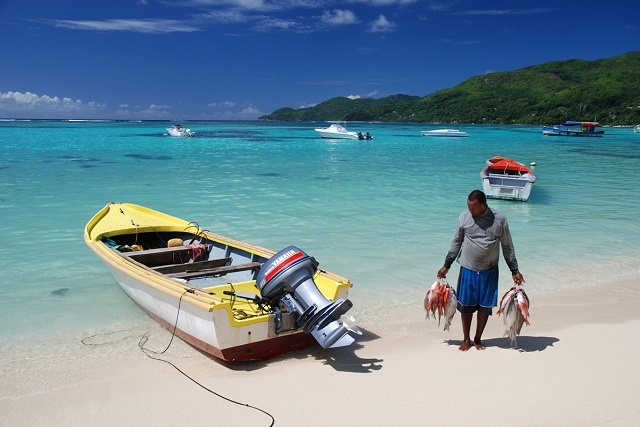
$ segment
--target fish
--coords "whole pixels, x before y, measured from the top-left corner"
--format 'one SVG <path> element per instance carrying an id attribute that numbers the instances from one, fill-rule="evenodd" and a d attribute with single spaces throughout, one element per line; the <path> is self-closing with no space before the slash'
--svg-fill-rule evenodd
<path id="1" fill-rule="evenodd" d="M 528 310 L 529 306 L 529 299 L 524 290 L 521 289 L 516 292 L 516 302 L 518 307 L 518 311 L 517 334 L 521 334 L 520 333 L 523 323 L 530 327 L 529 318 L 529 314 Z"/>
<path id="2" fill-rule="evenodd" d="M 445 318 L 444 329 L 445 331 L 449 331 L 452 320 L 457 310 L 457 306 L 458 302 L 455 292 L 453 288 L 449 287 L 445 301 L 444 314 Z"/>
<path id="3" fill-rule="evenodd" d="M 433 284 L 425 297 L 424 305 L 427 312 L 427 319 L 430 313 L 435 320 L 436 317 L 436 311 L 439 311 L 439 302 L 441 290 L 441 281 L 437 280 Z"/>
<path id="4" fill-rule="evenodd" d="M 424 307 L 427 312 L 426 318 L 433 317 L 435 320 L 437 312 L 438 326 L 440 326 L 443 315 L 445 320 L 444 329 L 446 330 L 450 330 L 450 325 L 457 308 L 457 298 L 452 287 L 450 287 L 445 278 L 439 278 L 431 287 L 427 293 L 424 300 Z"/>
<path id="5" fill-rule="evenodd" d="M 506 308 L 504 312 L 504 319 L 505 329 L 504 336 L 509 338 L 509 339 L 513 348 L 517 346 L 517 327 L 518 319 L 517 308 L 514 302 L 513 295 L 508 300 Z"/>
<path id="6" fill-rule="evenodd" d="M 512 347 L 517 347 L 517 335 L 520 334 L 523 324 L 530 325 L 529 320 L 529 306 L 530 302 L 528 297 L 520 285 L 513 287 L 502 296 L 497 315 L 503 314 L 503 319 L 505 327 L 504 336 L 509 338 Z"/>
<path id="7" fill-rule="evenodd" d="M 503 295 L 497 313 L 499 315 L 504 312 L 507 307 L 508 304 L 515 293 L 515 287 L 513 287 Z"/>
<path id="8" fill-rule="evenodd" d="M 433 290 L 437 289 L 438 282 L 436 281 L 427 292 L 427 293 L 424 300 L 424 307 L 427 312 L 427 318 L 431 310 L 434 294 Z"/>

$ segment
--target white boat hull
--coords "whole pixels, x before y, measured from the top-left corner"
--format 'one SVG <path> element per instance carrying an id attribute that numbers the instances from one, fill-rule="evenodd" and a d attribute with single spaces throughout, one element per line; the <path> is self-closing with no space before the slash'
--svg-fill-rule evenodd
<path id="1" fill-rule="evenodd" d="M 320 138 L 329 139 L 344 139 L 357 140 L 359 139 L 357 133 L 355 132 L 340 133 L 336 132 L 328 132 L 324 131 L 321 129 L 315 129 L 315 131 L 322 137 Z"/>
<path id="2" fill-rule="evenodd" d="M 180 305 L 179 314 L 176 298 L 139 281 L 116 268 L 109 266 L 110 270 L 116 280 L 126 294 L 149 315 L 171 332 L 175 328 L 177 336 L 197 348 L 224 360 L 241 360 L 262 359 L 281 353 L 281 347 L 287 347 L 287 351 L 306 347 L 314 343 L 313 337 L 299 330 L 288 333 L 280 333 L 277 337 L 269 336 L 269 322 L 265 321 L 244 326 L 231 325 L 228 312 L 224 310 L 209 311 L 184 301 Z M 291 344 L 297 342 L 297 346 L 292 348 Z"/>
<path id="3" fill-rule="evenodd" d="M 326 128 L 318 128 L 314 129 L 322 138 L 327 139 L 345 139 L 358 140 L 359 138 L 357 132 L 352 132 L 348 131 L 344 126 L 337 124 L 333 124 Z"/>
<path id="4" fill-rule="evenodd" d="M 426 131 L 421 131 L 422 136 L 441 137 L 466 137 L 469 135 L 465 132 L 459 131 L 455 129 L 440 129 L 436 130 Z"/>
<path id="5" fill-rule="evenodd" d="M 194 132 L 189 129 L 181 128 L 183 129 L 177 129 L 174 127 L 172 128 L 168 128 L 166 129 L 169 135 L 175 137 L 191 137 L 195 136 L 195 132 Z"/>
<path id="6" fill-rule="evenodd" d="M 483 177 L 483 190 L 487 198 L 521 201 L 526 201 L 529 199 L 533 183 L 526 179 L 520 179 L 509 176 L 501 176 L 493 175 L 489 177 Z"/>

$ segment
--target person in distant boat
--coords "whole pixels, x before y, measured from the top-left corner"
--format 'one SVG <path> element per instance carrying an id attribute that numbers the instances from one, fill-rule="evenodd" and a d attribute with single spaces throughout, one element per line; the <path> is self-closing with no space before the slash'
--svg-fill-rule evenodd
<path id="1" fill-rule="evenodd" d="M 473 344 L 476 349 L 481 350 L 485 348 L 481 341 L 483 332 L 493 308 L 497 305 L 499 272 L 498 267 L 500 248 L 502 246 L 503 255 L 512 275 L 514 283 L 520 285 L 526 282 L 519 271 L 511 236 L 505 215 L 487 205 L 485 194 L 479 190 L 474 190 L 469 195 L 467 201 L 468 209 L 460 214 L 452 241 L 443 266 L 437 273 L 438 278 L 445 277 L 455 259 L 461 266 L 457 286 L 458 310 L 461 314 L 464 339 L 458 350 L 466 351 L 471 347 L 470 332 L 473 315 L 477 310 L 477 324 Z"/>

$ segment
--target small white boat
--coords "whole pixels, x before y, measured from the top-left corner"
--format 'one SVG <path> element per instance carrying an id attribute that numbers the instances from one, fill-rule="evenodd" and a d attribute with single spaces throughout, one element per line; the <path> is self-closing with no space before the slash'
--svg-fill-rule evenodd
<path id="1" fill-rule="evenodd" d="M 278 252 L 218 235 L 200 228 L 197 224 L 140 206 L 131 204 L 109 203 L 87 223 L 84 233 L 85 242 L 105 263 L 125 293 L 155 320 L 177 336 L 202 351 L 227 361 L 263 359 L 318 343 L 325 349 L 350 345 L 354 340 L 350 334 L 360 332 L 352 323 L 353 319 L 342 315 L 353 306 L 346 296 L 352 285 L 347 279 L 319 268 L 317 261 L 295 246 L 290 246 Z"/>
<path id="2" fill-rule="evenodd" d="M 175 137 L 194 137 L 196 133 L 187 128 L 182 127 L 180 124 L 176 124 L 174 127 L 168 128 L 166 129 L 169 135 Z"/>
<path id="3" fill-rule="evenodd" d="M 496 156 L 487 160 L 487 165 L 480 173 L 482 180 L 484 192 L 488 198 L 523 201 L 527 201 L 530 195 L 532 186 L 536 179 L 532 170 L 528 168 L 523 164 L 508 158 Z M 535 162 L 531 164 L 535 167 Z"/>
<path id="4" fill-rule="evenodd" d="M 364 133 L 360 132 L 353 132 L 349 131 L 343 126 L 337 123 L 332 123 L 329 127 L 325 128 L 316 128 L 315 130 L 322 138 L 327 139 L 343 139 L 364 140 L 368 140 L 373 139 L 369 132 L 365 131 Z"/>
<path id="5" fill-rule="evenodd" d="M 438 130 L 421 131 L 422 136 L 445 137 L 466 137 L 469 135 L 465 132 L 463 132 L 456 129 L 436 129 Z"/>
<path id="6" fill-rule="evenodd" d="M 634 129 L 634 133 L 640 133 L 640 124 L 639 124 L 635 126 Z"/>

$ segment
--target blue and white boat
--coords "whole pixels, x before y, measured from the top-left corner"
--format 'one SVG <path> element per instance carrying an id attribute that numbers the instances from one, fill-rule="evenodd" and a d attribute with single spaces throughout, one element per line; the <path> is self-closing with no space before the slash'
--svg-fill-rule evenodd
<path id="1" fill-rule="evenodd" d="M 565 136 L 588 137 L 600 137 L 604 136 L 604 130 L 596 130 L 597 127 L 601 127 L 599 123 L 594 122 L 566 121 L 560 125 L 552 126 L 553 127 L 545 126 L 543 128 L 543 136 Z M 564 129 L 560 127 L 564 125 Z"/>

